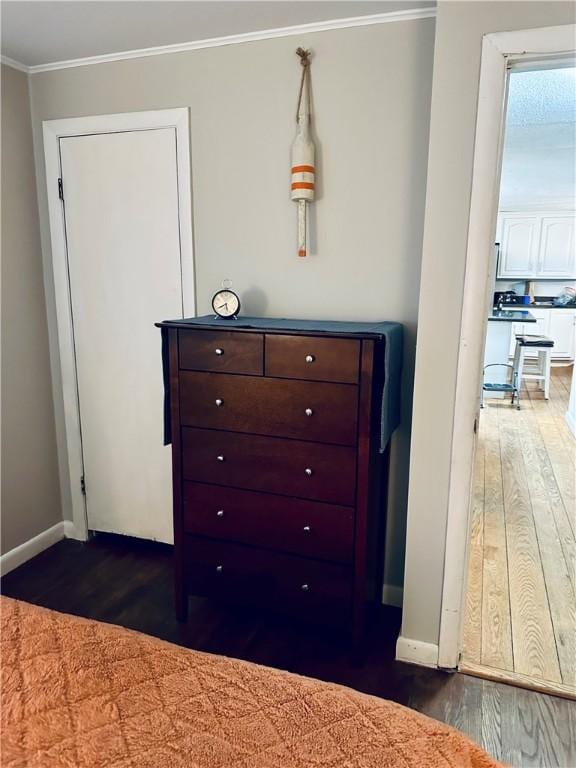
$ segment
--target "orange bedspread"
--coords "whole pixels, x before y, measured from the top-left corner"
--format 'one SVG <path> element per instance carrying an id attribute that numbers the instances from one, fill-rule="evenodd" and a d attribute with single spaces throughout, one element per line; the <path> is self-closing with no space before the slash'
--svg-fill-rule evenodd
<path id="1" fill-rule="evenodd" d="M 394 703 L 354 692 L 350 689 L 227 658 L 192 651 L 125 629 L 58 613 L 2 597 L 2 767 L 27 768 L 58 766 L 107 766 L 111 768 L 196 768 L 301 768 L 308 765 L 335 768 L 435 768 L 441 766 L 488 768 L 498 765 L 465 736 L 437 722 Z"/>

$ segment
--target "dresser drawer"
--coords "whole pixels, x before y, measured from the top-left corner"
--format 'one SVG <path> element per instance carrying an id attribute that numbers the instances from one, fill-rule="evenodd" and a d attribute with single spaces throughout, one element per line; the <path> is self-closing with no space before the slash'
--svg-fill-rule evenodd
<path id="1" fill-rule="evenodd" d="M 180 412 L 182 424 L 200 427 L 260 434 L 347 445 L 355 445 L 357 433 L 357 387 L 353 385 L 298 381 L 197 372 L 181 372 L 180 377 Z"/>
<path id="2" fill-rule="evenodd" d="M 258 375 L 263 375 L 263 338 L 262 334 L 242 333 L 231 331 L 212 331 L 180 330 L 178 334 L 179 352 L 179 368 L 184 369 Z"/>
<path id="3" fill-rule="evenodd" d="M 351 571 L 348 567 L 220 541 L 185 536 L 184 567 L 189 588 L 193 593 L 238 600 L 245 603 L 266 603 L 281 609 L 290 608 L 313 612 L 348 608 L 351 596 Z"/>
<path id="4" fill-rule="evenodd" d="M 182 432 L 182 457 L 183 479 L 282 494 L 352 506 L 355 502 L 355 477 L 356 455 L 355 448 L 211 430 L 183 427 Z"/>
<path id="5" fill-rule="evenodd" d="M 354 512 L 352 508 L 275 495 L 191 482 L 185 482 L 183 488 L 184 529 L 188 533 L 281 550 L 304 556 L 342 562 L 351 562 L 353 553 L 353 536 Z"/>
<path id="6" fill-rule="evenodd" d="M 266 359 L 265 372 L 267 376 L 347 383 L 357 383 L 359 376 L 360 341 L 352 339 L 341 339 L 307 336 L 270 335 L 265 338 Z"/>

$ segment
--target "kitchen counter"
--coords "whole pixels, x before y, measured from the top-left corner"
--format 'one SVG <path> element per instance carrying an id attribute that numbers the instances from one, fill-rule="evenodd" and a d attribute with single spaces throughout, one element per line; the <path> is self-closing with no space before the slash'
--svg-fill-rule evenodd
<path id="1" fill-rule="evenodd" d="M 533 309 L 539 310 L 540 309 L 576 309 L 576 303 L 571 303 L 564 305 L 554 304 L 551 302 L 537 302 L 528 305 L 522 304 L 512 304 L 504 303 L 502 308 L 506 311 L 525 311 Z"/>
<path id="2" fill-rule="evenodd" d="M 537 319 L 527 310 L 513 309 L 515 310 L 503 310 L 493 309 L 488 318 L 488 321 L 511 322 L 536 323 Z"/>

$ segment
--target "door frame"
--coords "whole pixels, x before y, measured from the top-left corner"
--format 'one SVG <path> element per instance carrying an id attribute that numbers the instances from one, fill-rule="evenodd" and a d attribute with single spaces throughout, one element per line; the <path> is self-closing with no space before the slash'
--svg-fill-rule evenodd
<path id="1" fill-rule="evenodd" d="M 455 397 L 442 599 L 438 655 L 438 667 L 457 668 L 460 654 L 468 555 L 470 508 L 476 440 L 475 426 L 479 411 L 481 375 L 488 312 L 479 312 L 478 307 L 489 307 L 492 265 L 491 257 L 496 227 L 507 83 L 507 70 L 510 63 L 571 55 L 575 47 L 576 24 L 488 34 L 483 37 L 468 235 Z"/>
<path id="2" fill-rule="evenodd" d="M 81 485 L 84 469 L 74 337 L 64 211 L 59 195 L 59 180 L 61 176 L 60 141 L 64 137 L 173 128 L 176 136 L 176 154 L 183 307 L 185 316 L 194 316 L 196 307 L 193 241 L 189 125 L 189 108 L 175 108 L 169 109 L 93 116 L 42 121 L 51 250 L 49 260 L 55 300 L 59 365 L 63 404 L 66 457 L 59 457 L 61 471 L 62 497 L 71 499 L 72 525 L 67 530 L 67 537 L 83 540 L 88 539 L 88 529 L 86 500 Z"/>

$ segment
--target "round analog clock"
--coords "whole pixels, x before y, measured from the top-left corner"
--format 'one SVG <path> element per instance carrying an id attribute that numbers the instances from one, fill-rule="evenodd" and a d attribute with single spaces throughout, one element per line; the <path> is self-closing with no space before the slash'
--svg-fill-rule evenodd
<path id="1" fill-rule="evenodd" d="M 217 316 L 228 319 L 234 317 L 239 313 L 240 307 L 240 300 L 236 293 L 228 288 L 221 289 L 213 296 L 212 303 L 212 307 Z"/>

